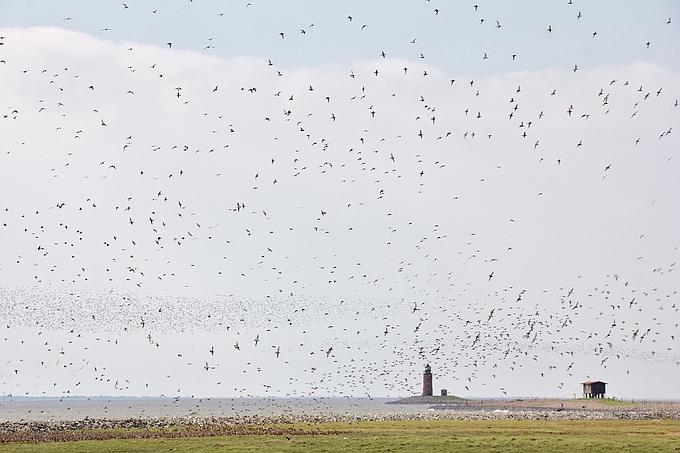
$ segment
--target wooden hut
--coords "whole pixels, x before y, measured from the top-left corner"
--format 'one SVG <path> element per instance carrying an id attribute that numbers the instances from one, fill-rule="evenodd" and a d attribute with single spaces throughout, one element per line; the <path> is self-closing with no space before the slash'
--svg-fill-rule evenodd
<path id="1" fill-rule="evenodd" d="M 604 398 L 606 391 L 606 383 L 601 381 L 588 381 L 582 383 L 583 387 L 583 394 L 585 398 Z"/>

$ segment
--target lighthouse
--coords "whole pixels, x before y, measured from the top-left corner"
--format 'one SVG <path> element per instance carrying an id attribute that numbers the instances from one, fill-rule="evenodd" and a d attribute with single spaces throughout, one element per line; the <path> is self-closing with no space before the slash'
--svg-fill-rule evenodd
<path id="1" fill-rule="evenodd" d="M 429 364 L 425 365 L 425 370 L 423 374 L 423 387 L 422 396 L 433 396 L 433 392 L 432 377 L 431 368 Z"/>

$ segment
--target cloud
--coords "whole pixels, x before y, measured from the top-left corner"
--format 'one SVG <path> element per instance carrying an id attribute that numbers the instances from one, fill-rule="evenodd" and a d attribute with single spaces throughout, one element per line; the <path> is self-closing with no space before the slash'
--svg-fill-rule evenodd
<path id="1" fill-rule="evenodd" d="M 146 278 L 133 279 L 156 290 L 169 287 L 152 281 L 167 271 L 192 272 L 179 262 L 196 260 L 196 277 L 205 284 L 224 278 L 217 287 L 292 291 L 290 281 L 313 278 L 315 286 L 340 273 L 348 290 L 363 292 L 345 279 L 355 274 L 354 256 L 375 264 L 364 267 L 387 289 L 399 281 L 378 262 L 424 261 L 416 246 L 436 228 L 447 237 L 449 251 L 464 250 L 470 232 L 484 242 L 486 256 L 508 263 L 545 261 L 556 254 L 582 251 L 567 262 L 572 276 L 591 254 L 601 266 L 614 259 L 622 241 L 632 240 L 649 228 L 663 228 L 675 214 L 665 188 L 674 167 L 669 137 L 657 138 L 672 127 L 675 75 L 644 63 L 572 74 L 563 72 L 513 73 L 484 80 L 456 80 L 453 85 L 435 68 L 402 60 L 359 61 L 350 68 L 299 68 L 277 77 L 277 68 L 257 59 L 241 58 L 227 61 L 186 51 L 112 43 L 57 29 L 7 30 L 6 95 L 15 111 L 5 122 L 5 191 L 16 194 L 6 215 L 15 229 L 30 226 L 48 248 L 32 253 L 46 262 L 77 253 L 74 269 L 88 268 L 95 283 L 107 286 L 103 255 L 135 252 L 135 259 L 110 264 L 109 268 L 147 268 Z M 75 277 L 72 270 L 54 270 L 39 263 L 36 274 L 43 282 Z M 38 228 L 46 216 L 54 223 L 82 225 L 80 238 L 64 228 Z M 264 266 L 284 269 L 289 276 L 264 285 Z M 629 215 L 632 201 L 638 214 L 612 234 L 610 220 Z M 306 267 L 315 254 L 326 269 L 339 265 L 335 275 Z M 505 249 L 522 244 L 526 258 L 509 257 Z M 73 249 L 55 246 L 62 238 L 89 245 Z M 43 213 L 12 222 L 12 215 L 26 215 L 28 205 Z M 457 265 L 456 258 L 441 256 L 444 268 Z M 239 283 L 240 274 L 255 275 L 251 284 Z M 305 266 L 306 278 L 296 274 L 295 266 Z M 658 226 L 656 215 L 670 216 Z M 162 268 L 161 261 L 178 264 Z M 273 247 L 284 252 L 262 252 Z"/>
<path id="2" fill-rule="evenodd" d="M 110 312 L 111 301 L 99 296 L 112 291 L 132 298 L 123 318 L 108 317 L 111 326 L 139 329 L 137 319 L 152 310 L 143 299 L 151 295 L 176 308 L 190 298 L 200 309 L 183 311 L 177 330 L 204 326 L 200 301 L 233 301 L 213 305 L 225 317 L 236 300 L 250 300 L 255 308 L 248 316 L 256 326 L 271 313 L 265 308 L 274 299 L 285 308 L 301 298 L 328 300 L 373 300 L 376 305 L 399 304 L 410 333 L 421 317 L 433 319 L 449 309 L 459 314 L 455 322 L 466 326 L 463 313 L 475 317 L 464 333 L 474 336 L 494 307 L 514 317 L 540 310 L 536 323 L 559 318 L 575 331 L 607 333 L 612 318 L 596 314 L 657 288 L 661 300 L 622 315 L 631 322 L 651 322 L 660 304 L 677 316 L 668 304 L 676 285 L 673 272 L 678 252 L 678 145 L 672 129 L 677 124 L 678 75 L 647 63 L 574 72 L 552 70 L 506 74 L 478 80 L 448 76 L 434 66 L 400 59 L 359 60 L 350 65 L 280 69 L 264 60 L 245 57 L 226 60 L 189 51 L 106 41 L 54 28 L 5 29 L 0 96 L 5 102 L 0 128 L 0 192 L 4 194 L 0 212 L 0 277 L 7 286 L 5 305 L 18 293 L 41 308 L 57 299 L 80 329 L 98 325 L 90 315 Z M 517 345 L 532 340 L 532 331 L 491 319 L 491 323 Z M 102 305 L 87 313 L 68 301 L 81 296 Z M 35 322 L 14 306 L 13 323 Z M 560 336 L 559 347 L 568 350 L 576 341 Z M 370 317 L 360 328 L 386 327 Z M 654 328 L 666 335 L 673 327 L 664 322 Z M 450 340 L 457 334 L 446 331 L 440 338 Z M 333 323 L 341 324 L 345 315 L 340 311 Z M 623 339 L 633 328 L 615 333 Z"/>

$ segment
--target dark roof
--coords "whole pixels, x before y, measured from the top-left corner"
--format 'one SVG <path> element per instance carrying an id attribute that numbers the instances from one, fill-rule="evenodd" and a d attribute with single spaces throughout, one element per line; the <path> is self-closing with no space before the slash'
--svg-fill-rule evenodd
<path id="1" fill-rule="evenodd" d="M 588 381 L 581 383 L 584 384 L 592 384 L 599 383 L 606 384 L 606 382 L 600 381 Z"/>

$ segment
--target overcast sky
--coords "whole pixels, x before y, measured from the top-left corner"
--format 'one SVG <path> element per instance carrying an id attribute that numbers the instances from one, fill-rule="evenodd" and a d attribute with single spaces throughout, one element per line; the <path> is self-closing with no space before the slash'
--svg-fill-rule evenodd
<path id="1" fill-rule="evenodd" d="M 680 356 L 677 352 L 680 226 L 678 132 L 680 88 L 678 6 L 674 3 L 532 1 L 448 3 L 435 1 L 365 2 L 130 2 L 0 1 L 0 317 L 6 326 L 0 379 L 4 393 L 39 395 L 81 394 L 134 395 L 404 395 L 420 392 L 422 367 L 430 361 L 438 385 L 460 396 L 574 396 L 587 378 L 610 382 L 614 396 L 680 398 L 671 386 L 641 384 L 678 380 Z"/>

